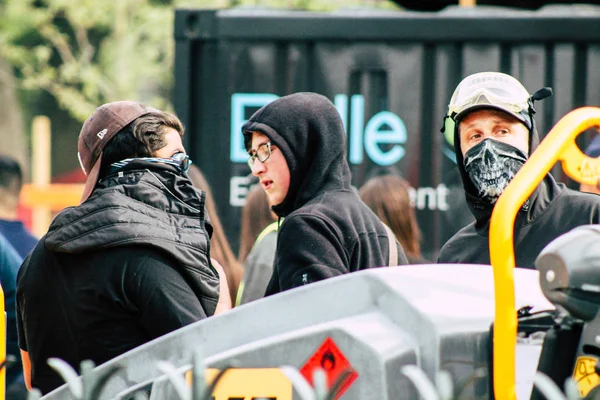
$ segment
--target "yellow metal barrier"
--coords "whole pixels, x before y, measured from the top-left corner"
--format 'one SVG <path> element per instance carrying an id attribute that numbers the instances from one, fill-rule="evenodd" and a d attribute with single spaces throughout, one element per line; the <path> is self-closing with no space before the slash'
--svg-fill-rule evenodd
<path id="1" fill-rule="evenodd" d="M 37 207 L 42 206 L 47 207 L 53 211 L 58 211 L 69 206 L 79 205 L 83 190 L 84 184 L 59 184 L 43 185 L 25 184 L 21 192 L 21 203 L 28 207 Z"/>
<path id="2" fill-rule="evenodd" d="M 46 233 L 52 218 L 52 212 L 60 211 L 66 207 L 79 205 L 84 185 L 80 184 L 25 184 L 22 189 L 20 200 L 21 204 L 34 210 L 33 217 L 32 231 L 36 236 L 41 237 Z"/>
<path id="3" fill-rule="evenodd" d="M 36 185 L 46 185 L 50 184 L 51 172 L 51 165 L 50 161 L 51 157 L 51 124 L 49 118 L 45 116 L 36 116 L 32 122 L 32 183 Z M 33 209 L 32 230 L 35 235 L 40 236 L 44 234 L 51 222 L 51 211 L 47 206 L 39 205 Z"/>
<path id="4" fill-rule="evenodd" d="M 52 211 L 59 211 L 68 206 L 78 205 L 83 191 L 83 185 L 75 184 L 50 184 L 51 178 L 51 122 L 46 116 L 36 116 L 32 122 L 32 184 L 24 185 L 21 194 L 21 203 L 26 206 L 32 208 L 33 213 L 32 224 L 33 233 L 40 238 L 45 234 L 51 222 L 52 216 Z"/>
<path id="5" fill-rule="evenodd" d="M 584 131 L 595 126 L 600 127 L 600 108 L 592 107 L 583 107 L 570 112 L 558 122 L 520 170 L 497 201 L 491 217 L 489 242 L 491 264 L 494 268 L 495 300 L 495 313 L 493 347 L 494 353 L 494 364 L 493 373 L 495 398 L 505 400 L 516 399 L 515 380 L 515 358 L 517 327 L 517 318 L 515 306 L 514 279 L 513 272 L 515 265 L 513 232 L 515 219 L 520 208 L 557 161 L 561 161 L 563 169 L 571 178 L 582 183 L 596 185 L 600 176 L 600 159 L 593 159 L 582 153 L 575 142 L 575 138 Z"/>

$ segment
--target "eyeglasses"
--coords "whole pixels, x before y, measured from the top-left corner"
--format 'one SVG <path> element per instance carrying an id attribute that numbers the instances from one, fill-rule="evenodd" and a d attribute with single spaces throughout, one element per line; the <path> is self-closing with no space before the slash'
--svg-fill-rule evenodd
<path id="1" fill-rule="evenodd" d="M 182 172 L 188 172 L 189 168 L 192 163 L 192 161 L 188 155 L 182 152 L 178 152 L 170 157 L 171 160 L 173 160 L 178 163 L 178 165 Z"/>
<path id="2" fill-rule="evenodd" d="M 272 142 L 268 142 L 263 144 L 259 145 L 254 154 L 250 155 L 248 162 L 249 167 L 252 168 L 257 158 L 262 164 L 270 158 L 272 150 Z"/>

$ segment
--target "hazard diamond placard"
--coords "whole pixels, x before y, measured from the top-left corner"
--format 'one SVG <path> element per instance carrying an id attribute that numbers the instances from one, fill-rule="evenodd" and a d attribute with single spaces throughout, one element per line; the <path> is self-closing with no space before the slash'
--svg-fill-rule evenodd
<path id="1" fill-rule="evenodd" d="M 300 370 L 303 376 L 312 384 L 313 382 L 313 370 L 316 368 L 321 368 L 325 371 L 329 389 L 336 382 L 345 371 L 349 371 L 349 374 L 341 385 L 337 395 L 335 399 L 339 398 L 351 385 L 358 377 L 358 373 L 353 368 L 350 363 L 332 339 L 328 337 L 312 356 L 308 359 Z"/>

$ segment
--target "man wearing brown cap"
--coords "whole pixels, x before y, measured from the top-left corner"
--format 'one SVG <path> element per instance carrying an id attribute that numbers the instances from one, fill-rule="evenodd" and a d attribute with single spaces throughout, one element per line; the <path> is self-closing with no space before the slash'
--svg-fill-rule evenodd
<path id="1" fill-rule="evenodd" d="M 219 300 L 220 282 L 217 264 L 211 265 L 209 241 L 212 228 L 205 212 L 205 194 L 194 188 L 185 173 L 190 162 L 182 143 L 183 128 L 176 116 L 133 102 L 114 102 L 99 107 L 83 125 L 78 142 L 78 156 L 87 179 L 81 205 L 63 210 L 53 221 L 48 232 L 24 261 L 17 279 L 17 313 L 19 337 L 27 384 L 47 393 L 64 383 L 46 364 L 49 357 L 59 357 L 78 369 L 81 360 L 90 359 L 99 364 L 171 331 L 214 314 Z"/>

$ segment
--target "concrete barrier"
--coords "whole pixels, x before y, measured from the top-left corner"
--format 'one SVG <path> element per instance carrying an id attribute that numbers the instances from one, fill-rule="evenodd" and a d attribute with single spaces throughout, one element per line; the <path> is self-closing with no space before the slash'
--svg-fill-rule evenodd
<path id="1" fill-rule="evenodd" d="M 491 266 L 461 265 L 417 265 L 392 268 L 381 268 L 351 274 L 306 286 L 239 307 L 228 313 L 193 324 L 148 343 L 96 368 L 99 373 L 116 364 L 124 368 L 110 380 L 102 395 L 103 399 L 125 399 L 135 385 L 148 387 L 154 381 L 153 398 L 169 398 L 170 388 L 164 380 L 157 380 L 162 374 L 156 367 L 157 361 L 167 361 L 183 371 L 190 368 L 194 349 L 201 346 L 207 367 L 220 369 L 232 363 L 241 368 L 270 368 L 288 365 L 301 369 L 325 342 L 330 338 L 357 375 L 344 394 L 344 399 L 383 399 L 416 398 L 417 392 L 409 379 L 400 372 L 403 365 L 417 365 L 433 380 L 438 370 L 449 371 L 456 387 L 461 385 L 479 370 L 485 371 L 484 377 L 475 380 L 463 390 L 463 397 L 470 398 L 485 395 L 489 390 L 489 331 L 494 313 L 493 277 Z M 553 308 L 540 292 L 537 271 L 515 270 L 516 306 L 532 305 L 536 310 Z M 521 370 L 517 379 L 520 392 L 530 390 L 536 362 Z M 43 397 L 50 400 L 73 398 L 64 386 Z M 315 365 L 327 361 L 321 353 L 311 362 Z M 342 358 L 336 353 L 333 362 L 341 364 Z M 526 349 L 530 358 L 532 349 Z"/>

